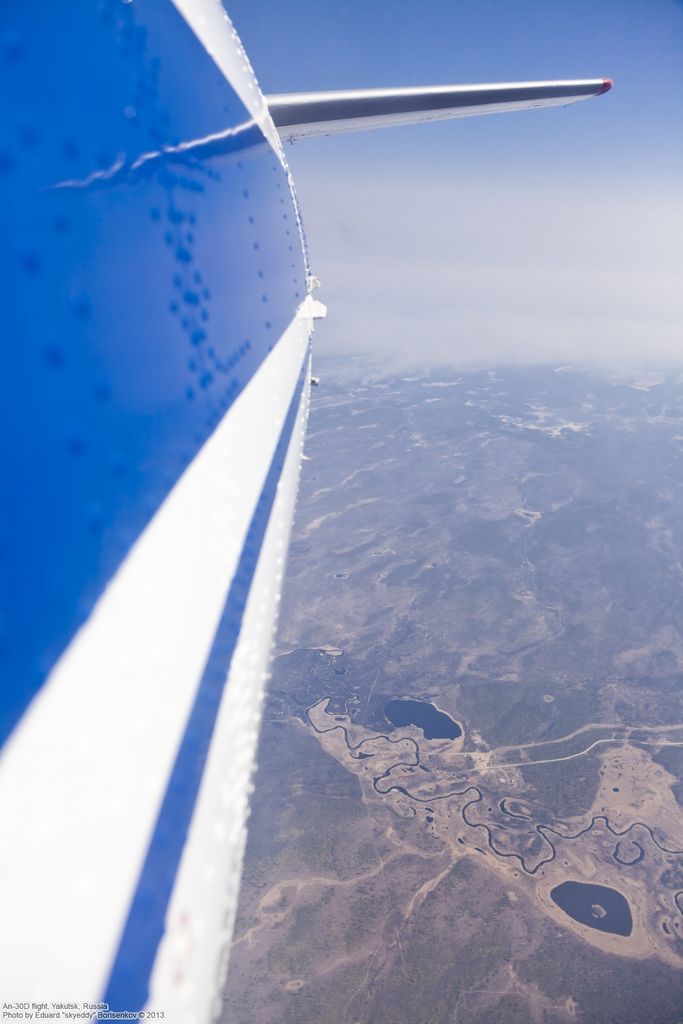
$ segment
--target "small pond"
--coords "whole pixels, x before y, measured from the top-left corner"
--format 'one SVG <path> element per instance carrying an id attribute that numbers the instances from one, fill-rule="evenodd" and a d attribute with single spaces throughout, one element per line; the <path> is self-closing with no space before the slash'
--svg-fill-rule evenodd
<path id="1" fill-rule="evenodd" d="M 573 919 L 597 930 L 623 936 L 630 936 L 632 929 L 632 917 L 629 904 L 625 897 L 615 889 L 595 884 L 566 881 L 553 889 L 550 893 L 552 901 Z"/>
<path id="2" fill-rule="evenodd" d="M 393 725 L 398 727 L 402 726 L 413 725 L 421 729 L 426 739 L 454 739 L 462 735 L 462 729 L 450 716 L 427 701 L 405 698 L 390 700 L 385 707 L 384 714 Z"/>

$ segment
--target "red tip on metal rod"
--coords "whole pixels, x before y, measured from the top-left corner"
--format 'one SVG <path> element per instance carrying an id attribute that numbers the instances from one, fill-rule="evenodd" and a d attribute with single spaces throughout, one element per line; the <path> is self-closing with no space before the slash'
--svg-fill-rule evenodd
<path id="1" fill-rule="evenodd" d="M 613 80 L 606 78 L 603 80 L 603 84 L 601 88 L 597 91 L 595 95 L 601 95 L 609 91 L 613 86 Z"/>

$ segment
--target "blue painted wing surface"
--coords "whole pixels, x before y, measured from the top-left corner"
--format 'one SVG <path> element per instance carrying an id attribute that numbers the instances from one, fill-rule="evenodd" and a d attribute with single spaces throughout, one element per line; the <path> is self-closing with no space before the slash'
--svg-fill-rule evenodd
<path id="1" fill-rule="evenodd" d="M 98 999 L 105 991 L 121 1010 L 139 1010 L 153 995 L 176 1020 L 191 1008 L 206 1018 L 236 901 L 249 775 L 275 607 L 269 588 L 286 543 L 305 405 L 305 373 L 310 317 L 296 314 L 306 296 L 306 267 L 293 194 L 280 152 L 257 115 L 258 89 L 245 71 L 236 85 L 221 64 L 243 68 L 243 54 L 219 5 L 109 0 L 91 4 L 15 3 L 3 5 L 0 59 L 4 105 L 0 135 L 3 218 L 2 283 L 5 324 L 1 353 L 0 674 L 0 806 L 7 837 L 0 854 L 3 919 L 0 942 L 4 979 L 17 999 Z M 209 54 L 196 14 L 203 7 L 215 47 Z M 225 802 L 225 778 L 233 779 L 234 800 Z M 178 960 L 176 935 L 191 936 Z M 168 957 L 158 955 L 163 934 L 170 938 Z M 224 737 L 242 731 L 237 750 Z M 214 882 L 202 880 L 212 864 Z"/>
<path id="2" fill-rule="evenodd" d="M 305 274 L 284 170 L 238 97 L 170 3 L 127 5 L 117 2 L 97 5 L 11 4 L 3 9 L 2 91 L 13 100 L 6 106 L 2 136 L 4 337 L 2 381 L 3 467 L 2 672 L 11 682 L 2 699 L 0 735 L 6 737 L 150 517 L 282 333 L 305 291 Z M 175 153 L 163 151 L 209 137 L 228 128 L 236 133 L 222 140 L 222 154 L 207 158 L 199 146 Z"/>

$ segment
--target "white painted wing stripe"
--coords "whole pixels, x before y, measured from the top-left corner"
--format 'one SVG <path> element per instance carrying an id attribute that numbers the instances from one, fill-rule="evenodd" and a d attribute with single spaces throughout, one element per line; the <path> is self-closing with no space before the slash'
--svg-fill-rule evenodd
<path id="1" fill-rule="evenodd" d="M 5 837 L 0 854 L 0 899 L 6 924 L 0 943 L 4 991 L 10 999 L 96 999 L 103 988 L 184 727 L 240 553 L 243 539 L 287 410 L 312 325 L 305 305 L 153 518 L 3 751 L 0 779 L 0 811 Z"/>
<path id="2" fill-rule="evenodd" d="M 168 780 L 166 790 L 150 841 L 103 999 L 112 1010 L 142 1010 L 148 1001 L 150 976 L 165 929 L 166 914 L 193 816 L 229 670 L 240 633 L 243 616 L 300 408 L 308 361 L 307 357 L 302 365 L 285 420 L 243 543 L 239 562 L 229 588 L 213 643 L 196 690 L 192 706 Z"/>
<path id="3" fill-rule="evenodd" d="M 220 1008 L 220 997 L 236 910 L 246 832 L 246 820 L 270 648 L 276 619 L 284 562 L 294 510 L 310 391 L 307 376 L 297 420 L 243 620 L 241 632 L 223 698 L 190 833 L 167 914 L 165 935 L 158 952 L 151 983 L 150 1008 L 174 1007 L 180 1024 L 210 1020 L 212 1003 L 216 999 L 216 1017 Z"/>
<path id="4" fill-rule="evenodd" d="M 233 87 L 284 166 L 285 161 L 280 137 L 273 124 L 267 104 L 262 94 L 250 63 L 239 38 L 220 0 L 171 0 L 186 22 Z"/>

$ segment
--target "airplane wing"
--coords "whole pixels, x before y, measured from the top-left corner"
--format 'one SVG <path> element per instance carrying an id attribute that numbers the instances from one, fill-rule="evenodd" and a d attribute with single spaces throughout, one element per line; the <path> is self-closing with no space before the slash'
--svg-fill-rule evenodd
<path id="1" fill-rule="evenodd" d="M 294 506 L 311 381 L 309 336 L 323 308 L 315 302 L 295 191 L 279 138 L 388 123 L 563 102 L 604 91 L 608 81 L 305 95 L 264 99 L 233 27 L 216 0 L 174 0 L 170 3 L 61 4 L 12 0 L 1 6 L 0 81 L 6 94 L 21 98 L 0 112 L 0 167 L 3 232 L 0 272 L 5 344 L 0 347 L 0 477 L 5 485 L 0 510 L 0 889 L 0 953 L 4 999 L 104 1001 L 114 1013 L 199 1022 L 212 1020 L 231 942 L 265 681 Z"/>
<path id="2" fill-rule="evenodd" d="M 271 117 L 282 139 L 291 141 L 304 137 L 344 133 L 419 122 L 441 120 L 568 104 L 602 94 L 612 87 L 611 79 L 599 79 L 435 86 L 410 88 L 354 90 L 281 94 L 266 97 Z"/>

